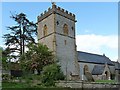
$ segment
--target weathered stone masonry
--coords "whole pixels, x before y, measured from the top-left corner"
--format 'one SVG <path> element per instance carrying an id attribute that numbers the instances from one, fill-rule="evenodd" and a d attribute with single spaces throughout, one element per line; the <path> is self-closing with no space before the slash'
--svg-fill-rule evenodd
<path id="1" fill-rule="evenodd" d="M 61 66 L 61 68 L 65 76 L 66 74 L 67 78 L 67 79 L 71 80 L 74 79 L 78 80 L 80 78 L 79 75 L 79 65 L 77 61 L 76 43 L 75 40 L 75 24 L 76 20 L 75 19 L 75 15 L 66 11 L 63 9 L 59 7 L 58 7 L 54 4 L 53 3 L 52 8 L 48 8 L 48 11 L 46 11 L 39 16 L 38 17 L 38 37 L 39 43 L 42 43 L 48 46 L 48 49 L 49 47 L 51 51 L 53 51 L 57 59 L 58 59 Z M 45 32 L 44 31 L 43 32 L 45 24 L 47 27 L 47 34 L 44 35 Z M 64 31 L 65 30 L 67 31 Z"/>

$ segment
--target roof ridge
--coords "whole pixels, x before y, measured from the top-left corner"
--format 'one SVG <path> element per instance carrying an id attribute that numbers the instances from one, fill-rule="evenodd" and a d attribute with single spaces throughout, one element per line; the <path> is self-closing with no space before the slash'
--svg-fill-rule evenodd
<path id="1" fill-rule="evenodd" d="M 80 52 L 88 54 L 100 56 L 105 57 L 107 56 L 105 56 L 98 54 L 87 52 L 82 51 L 78 51 L 76 52 Z M 107 58 L 108 58 L 109 57 L 107 57 Z"/>

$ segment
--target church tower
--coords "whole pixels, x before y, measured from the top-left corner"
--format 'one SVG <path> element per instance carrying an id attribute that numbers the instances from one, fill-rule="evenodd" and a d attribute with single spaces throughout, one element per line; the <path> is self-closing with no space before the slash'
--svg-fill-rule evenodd
<path id="1" fill-rule="evenodd" d="M 38 16 L 38 34 L 38 42 L 48 46 L 48 48 L 55 54 L 56 58 L 59 62 L 61 66 L 61 68 L 65 76 L 67 76 L 68 81 L 69 80 L 73 79 L 77 79 L 78 81 L 79 75 L 79 66 L 77 60 L 76 46 L 75 37 L 75 24 L 76 20 L 75 19 L 75 15 L 57 6 L 53 3 L 52 6 L 52 8 L 48 8 L 48 11 L 44 11 L 40 16 Z"/>

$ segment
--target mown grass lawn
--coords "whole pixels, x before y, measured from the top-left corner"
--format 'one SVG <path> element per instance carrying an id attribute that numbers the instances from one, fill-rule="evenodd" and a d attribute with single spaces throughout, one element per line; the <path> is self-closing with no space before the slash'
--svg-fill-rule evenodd
<path id="1" fill-rule="evenodd" d="M 13 82 L 2 82 L 2 90 L 27 90 L 25 89 L 30 90 L 44 90 L 42 88 L 44 87 L 38 86 L 34 86 L 31 84 L 27 83 Z"/>
<path id="2" fill-rule="evenodd" d="M 59 88 L 61 87 L 49 86 L 48 87 L 43 85 L 39 83 L 29 82 L 25 83 L 27 82 L 22 83 L 24 82 L 2 82 L 2 87 L 3 89 L 2 90 L 12 89 L 10 88 L 15 89 L 15 88 L 18 89 L 16 88 L 21 89 L 19 88 L 23 89 L 28 88 L 28 89 L 37 88 L 35 89 L 40 88 Z"/>
<path id="3" fill-rule="evenodd" d="M 113 84 L 117 82 L 114 80 L 97 80 L 94 82 L 101 83 L 113 83 Z"/>
<path id="4" fill-rule="evenodd" d="M 2 82 L 2 88 L 25 88 L 30 87 L 28 83 L 28 86 L 26 83 L 14 82 Z"/>
<path id="5" fill-rule="evenodd" d="M 42 86 L 38 87 L 31 86 L 30 84 L 17 82 L 2 82 L 2 90 L 75 90 L 70 88 L 54 87 L 46 87 Z"/>

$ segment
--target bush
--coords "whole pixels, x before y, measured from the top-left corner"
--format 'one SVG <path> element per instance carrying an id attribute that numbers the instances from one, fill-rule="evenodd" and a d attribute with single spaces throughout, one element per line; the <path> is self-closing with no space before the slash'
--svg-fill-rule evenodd
<path id="1" fill-rule="evenodd" d="M 7 81 L 12 77 L 8 74 L 2 74 L 2 79 L 3 81 Z"/>
<path id="2" fill-rule="evenodd" d="M 41 80 L 44 85 L 47 86 L 55 86 L 55 82 L 53 81 L 60 80 L 64 80 L 65 77 L 64 76 L 61 70 L 59 65 L 55 64 L 50 64 L 52 65 L 45 66 L 43 69 L 43 71 L 41 76 L 42 78 L 41 79 L 43 80 Z"/>

